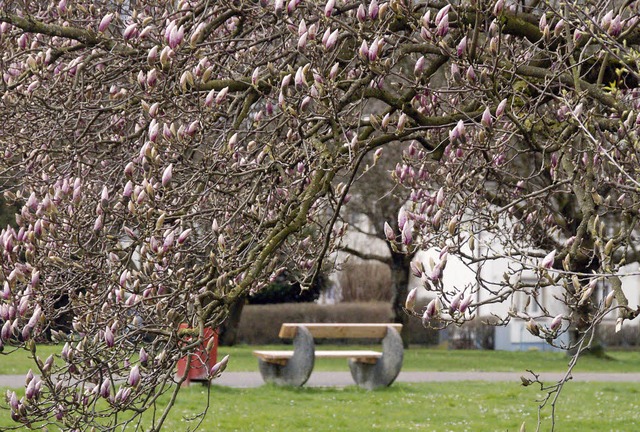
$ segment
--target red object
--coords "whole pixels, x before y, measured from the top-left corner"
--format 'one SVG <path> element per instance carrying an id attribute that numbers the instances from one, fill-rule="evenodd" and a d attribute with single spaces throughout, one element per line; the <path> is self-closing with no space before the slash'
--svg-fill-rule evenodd
<path id="1" fill-rule="evenodd" d="M 207 381 L 209 376 L 208 371 L 216 364 L 217 359 L 218 336 L 217 332 L 210 328 L 205 328 L 204 333 L 205 338 L 204 341 L 193 354 L 184 357 L 179 360 L 177 364 L 177 370 L 176 379 L 182 379 L 186 373 L 186 378 L 183 384 L 188 385 L 192 381 Z M 209 353 L 206 353 L 206 347 L 213 337 L 214 342 Z M 180 329 L 190 327 L 184 323 L 180 325 Z M 192 358 L 187 372 L 187 368 L 188 357 Z"/>

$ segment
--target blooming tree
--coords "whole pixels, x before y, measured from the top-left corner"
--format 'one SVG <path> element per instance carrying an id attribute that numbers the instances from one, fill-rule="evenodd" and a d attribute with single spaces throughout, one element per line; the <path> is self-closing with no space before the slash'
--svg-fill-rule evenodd
<path id="1" fill-rule="evenodd" d="M 153 418 L 154 431 L 160 428 L 181 386 L 172 386 L 175 363 L 203 343 L 205 328 L 220 325 L 233 301 L 273 280 L 286 266 L 298 269 L 301 280 L 310 280 L 342 232 L 335 222 L 366 155 L 395 142 L 405 143 L 404 160 L 392 174 L 411 191 L 411 200 L 398 221 L 399 231 L 384 231 L 399 250 L 435 246 L 444 250 L 440 262 L 414 269 L 439 296 L 424 313 L 425 322 L 463 323 L 477 307 L 469 292 L 446 292 L 439 282 L 447 254 L 462 255 L 477 231 L 488 231 L 502 247 L 496 254 L 518 262 L 504 284 L 479 284 L 501 302 L 517 291 L 532 293 L 549 285 L 565 286 L 564 301 L 580 314 L 561 316 L 547 328 L 517 310 L 512 315 L 530 320 L 531 331 L 550 340 L 573 320 L 583 332 L 612 307 L 611 301 L 595 305 L 590 302 L 591 280 L 607 280 L 612 286 L 621 320 L 635 317 L 620 289 L 619 267 L 636 259 L 638 107 L 638 4 L 588 0 L 575 4 L 462 1 L 454 4 L 402 1 L 174 1 L 20 1 L 0 0 L 0 145 L 0 173 L 5 199 L 20 207 L 15 226 L 1 231 L 1 340 L 6 352 L 22 344 L 33 352 L 37 371 L 29 376 L 25 396 L 6 395 L 17 427 L 50 425 L 72 430 L 93 426 L 110 429 L 133 423 L 166 392 L 172 392 L 166 409 Z M 35 341 L 46 330 L 65 345 L 60 355 L 41 360 Z M 539 270 L 540 282 L 532 288 L 514 282 L 513 276 L 528 266 Z M 72 319 L 71 332 L 53 328 L 62 316 Z M 211 378 L 222 371 L 224 362 L 210 370 Z M 492 260 L 492 255 L 467 259 Z"/>

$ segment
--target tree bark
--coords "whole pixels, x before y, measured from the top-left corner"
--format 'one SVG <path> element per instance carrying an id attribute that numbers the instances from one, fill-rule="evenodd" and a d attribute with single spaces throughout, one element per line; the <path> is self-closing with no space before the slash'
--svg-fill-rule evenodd
<path id="1" fill-rule="evenodd" d="M 409 337 L 410 335 L 408 326 L 409 316 L 404 309 L 405 302 L 407 297 L 410 272 L 410 265 L 413 254 L 405 254 L 392 252 L 391 268 L 392 298 L 392 319 L 394 323 L 399 323 L 403 325 L 401 333 L 403 344 L 405 348 L 409 348 Z"/>
<path id="2" fill-rule="evenodd" d="M 246 298 L 244 296 L 231 304 L 229 308 L 229 313 L 227 318 L 218 329 L 219 333 L 218 341 L 220 346 L 234 346 L 237 342 L 237 335 L 242 312 L 244 306 L 246 302 Z"/>

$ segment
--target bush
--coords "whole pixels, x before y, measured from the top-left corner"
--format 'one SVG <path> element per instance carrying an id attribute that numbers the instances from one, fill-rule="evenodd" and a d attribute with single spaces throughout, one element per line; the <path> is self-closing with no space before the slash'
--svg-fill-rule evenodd
<path id="1" fill-rule="evenodd" d="M 379 262 L 354 260 L 348 262 L 343 265 L 338 277 L 341 290 L 341 302 L 381 302 L 390 301 L 392 297 L 391 284 L 391 277 L 390 270 L 388 266 Z"/>
<path id="2" fill-rule="evenodd" d="M 478 317 L 472 321 L 465 323 L 464 326 L 458 327 L 453 326 L 449 327 L 448 332 L 449 348 L 454 349 L 486 349 L 493 350 L 495 346 L 495 327 L 492 323 L 497 324 L 495 317 Z"/>
<path id="3" fill-rule="evenodd" d="M 624 325 L 619 332 L 615 332 L 615 323 L 610 323 L 606 322 L 599 325 L 597 331 L 598 340 L 606 347 L 634 348 L 640 346 L 640 326 L 636 325 Z"/>
<path id="4" fill-rule="evenodd" d="M 265 304 L 290 303 L 296 303 L 313 302 L 318 299 L 325 283 L 325 278 L 321 275 L 317 278 L 309 289 L 303 290 L 298 282 L 292 282 L 293 278 L 289 274 L 285 272 L 277 278 L 275 282 L 248 297 L 248 303 L 256 305 Z"/>
<path id="5" fill-rule="evenodd" d="M 389 303 L 379 302 L 369 302 L 365 303 L 344 303 L 332 305 L 322 305 L 311 303 L 267 305 L 246 305 L 243 311 L 238 330 L 238 342 L 248 344 L 275 344 L 284 342 L 278 336 L 281 325 L 286 322 L 303 322 L 326 323 L 336 322 L 355 323 L 382 323 L 389 322 L 391 315 L 391 308 Z M 436 331 L 423 328 L 419 320 L 411 319 L 409 326 L 412 344 L 438 344 L 438 336 Z M 370 343 L 370 340 L 349 339 L 348 344 L 361 343 Z M 335 343 L 346 342 L 338 340 L 330 340 L 329 343 Z"/>

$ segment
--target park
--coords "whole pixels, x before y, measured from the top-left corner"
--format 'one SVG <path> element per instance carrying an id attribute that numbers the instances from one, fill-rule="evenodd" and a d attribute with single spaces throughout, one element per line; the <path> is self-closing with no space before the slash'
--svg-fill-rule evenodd
<path id="1" fill-rule="evenodd" d="M 583 373 L 637 374 L 640 261 L 640 18 L 638 1 L 470 0 L 452 1 L 384 0 L 72 0 L 44 1 L 0 0 L 0 369 L 25 377 L 16 388 L 12 380 L 0 405 L 6 430 L 236 430 L 361 429 L 363 425 L 384 430 L 553 430 L 635 430 L 636 390 L 633 380 L 580 380 Z M 491 372 L 524 374 L 514 381 L 408 382 L 408 372 Z M 252 389 L 221 384 L 239 372 L 257 374 L 268 383 Z M 315 387 L 314 373 L 350 373 L 349 384 Z M 280 410 L 290 412 L 289 427 L 265 414 Z M 502 362 L 519 352 L 515 365 Z"/>

